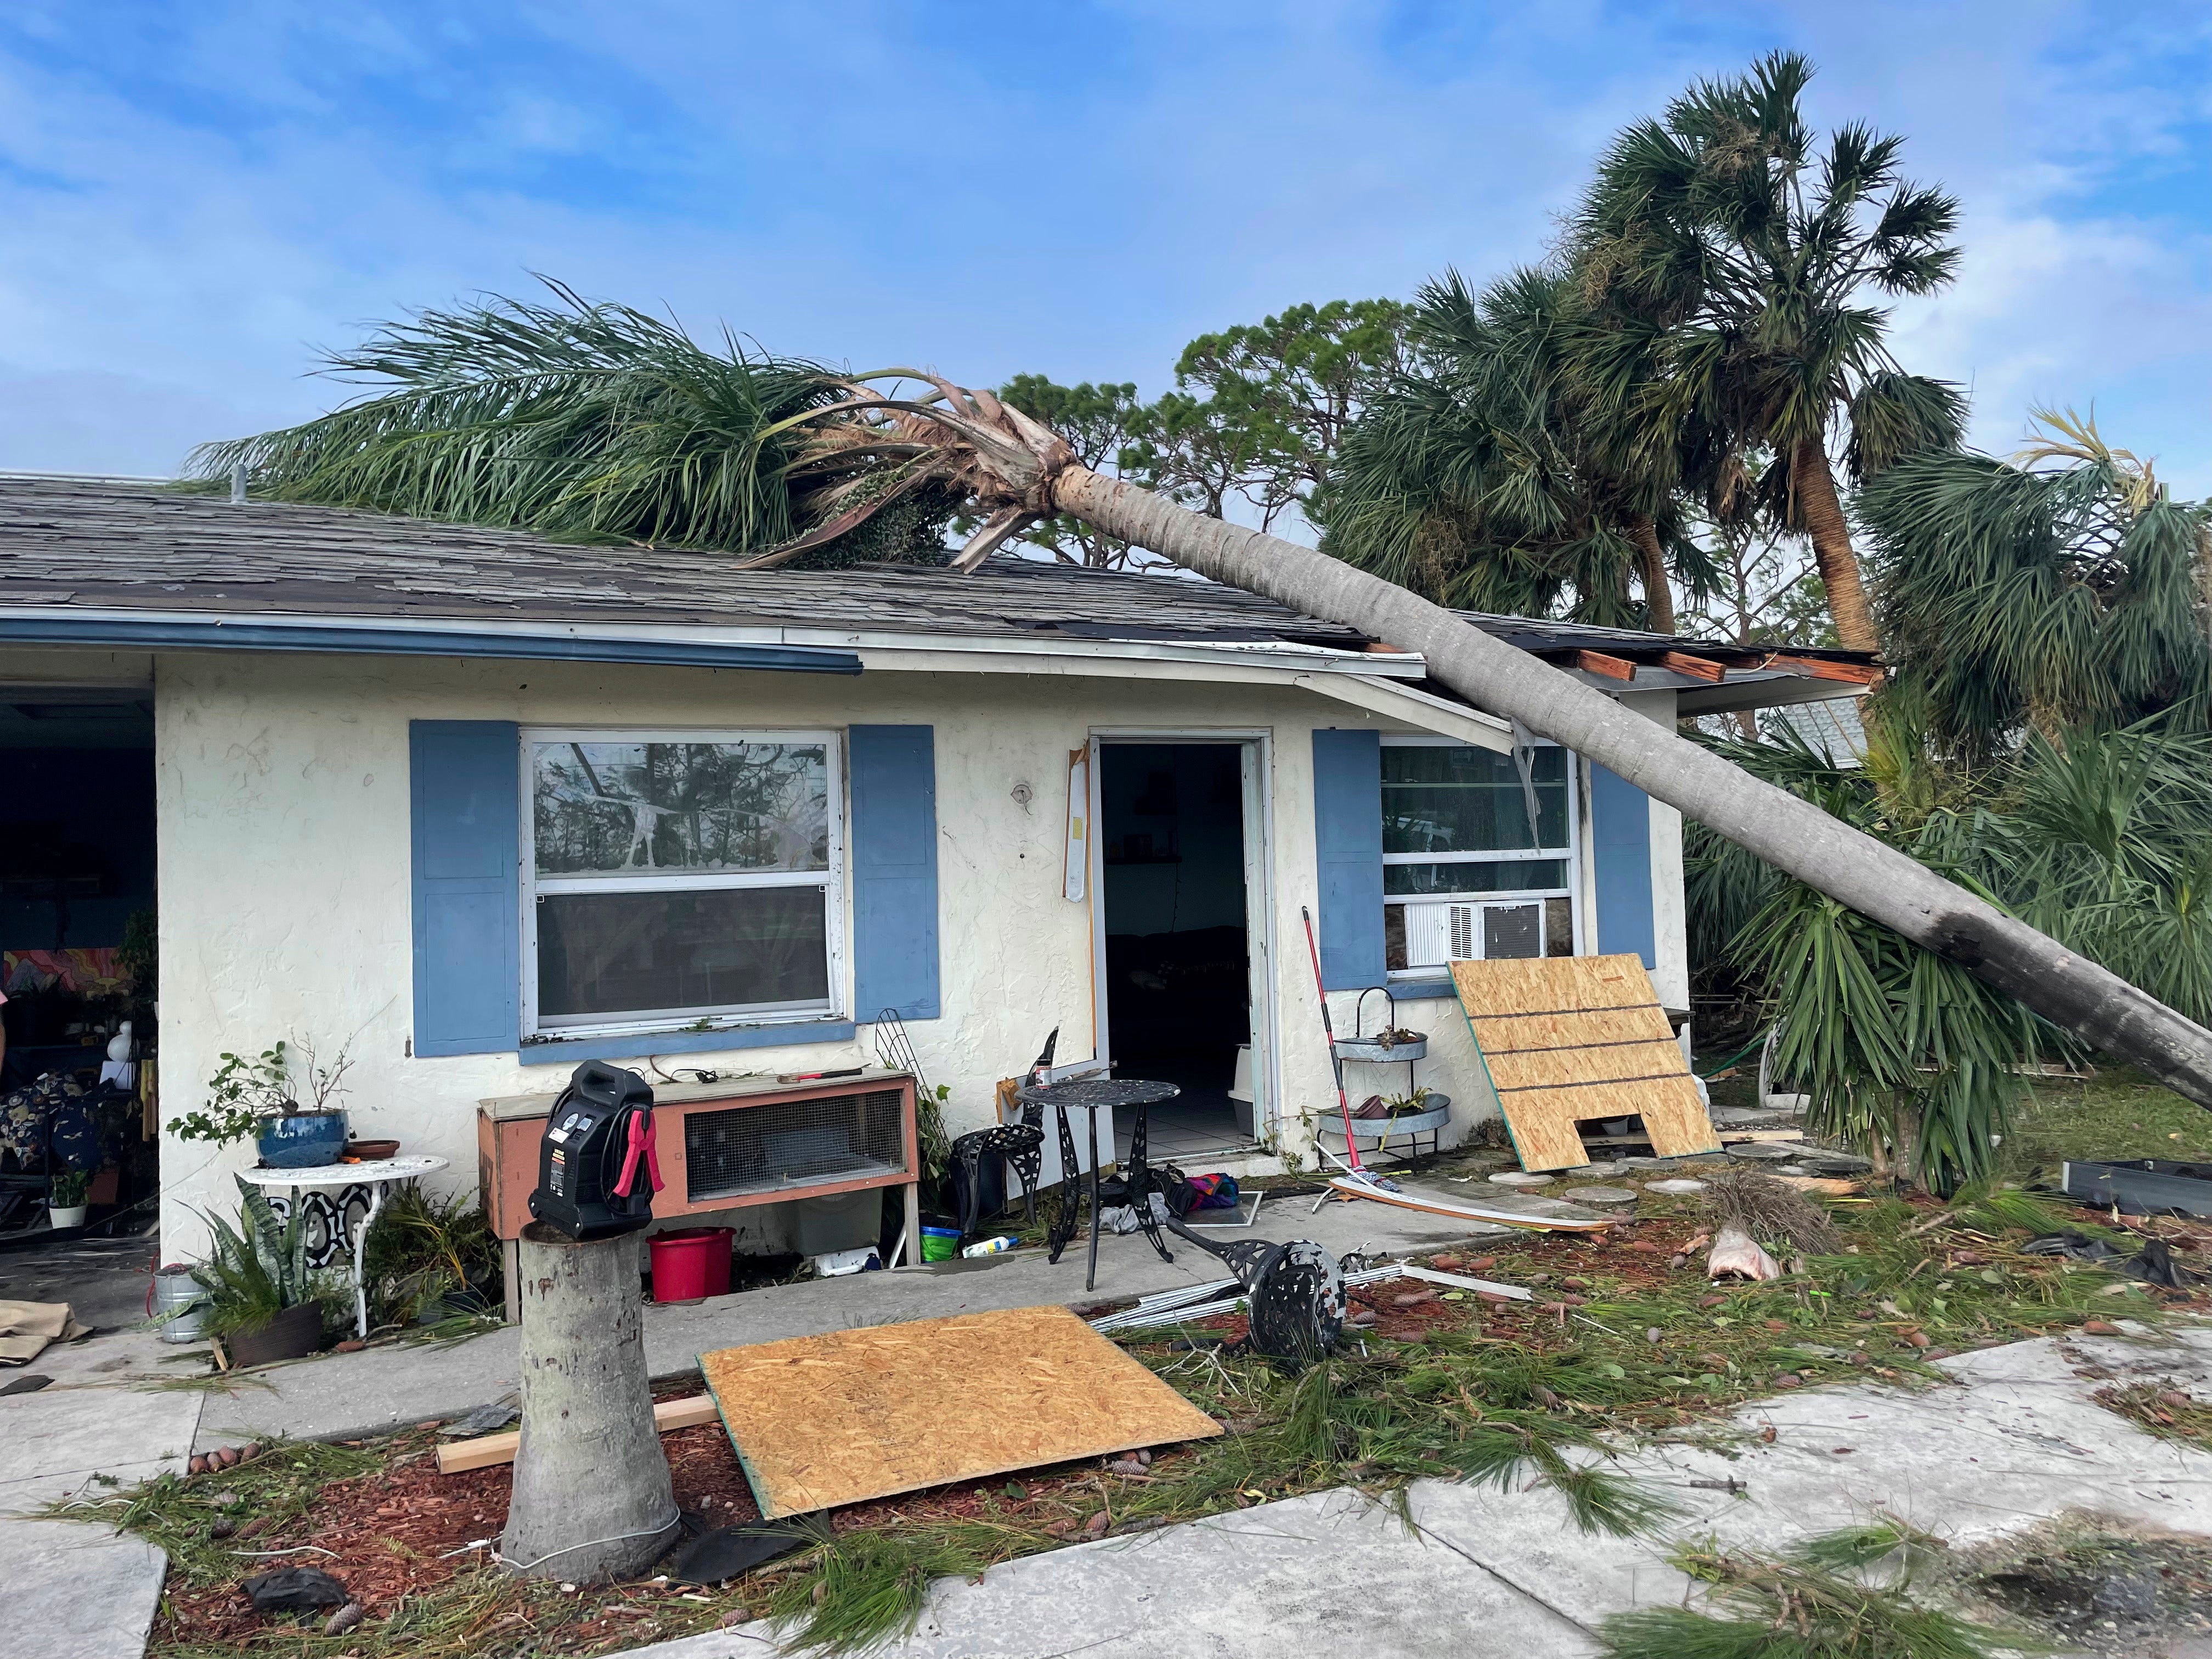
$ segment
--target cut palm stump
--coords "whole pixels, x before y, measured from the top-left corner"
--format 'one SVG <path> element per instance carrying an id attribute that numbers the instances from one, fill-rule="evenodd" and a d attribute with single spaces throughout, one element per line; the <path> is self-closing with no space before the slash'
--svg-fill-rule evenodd
<path id="1" fill-rule="evenodd" d="M 981 1477 L 1219 1434 L 1220 1425 L 1064 1306 L 1041 1306 L 877 1327 L 710 1352 L 699 1362 L 764 1518 L 773 1519 Z"/>
<path id="2" fill-rule="evenodd" d="M 1599 957 L 1455 962 L 1449 966 L 1455 987 L 1523 1168 L 1533 1171 L 1578 1167 L 1589 1158 L 1577 1125 L 1590 1120 L 1638 1116 L 1655 1155 L 1677 1157 L 1717 1152 L 1721 1143 L 1644 965 L 1634 954 Z"/>

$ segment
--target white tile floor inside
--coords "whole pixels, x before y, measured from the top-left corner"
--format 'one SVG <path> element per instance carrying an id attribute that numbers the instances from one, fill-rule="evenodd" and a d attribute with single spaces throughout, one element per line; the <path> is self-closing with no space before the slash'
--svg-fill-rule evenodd
<path id="1" fill-rule="evenodd" d="M 1181 1097 L 1149 1109 L 1148 1154 L 1152 1162 L 1182 1161 L 1208 1153 L 1249 1152 L 1257 1145 L 1239 1126 L 1231 1103 L 1222 1091 L 1188 1090 Z M 1133 1129 L 1133 1119 L 1117 1123 L 1116 1152 L 1123 1158 L 1129 1153 Z"/>

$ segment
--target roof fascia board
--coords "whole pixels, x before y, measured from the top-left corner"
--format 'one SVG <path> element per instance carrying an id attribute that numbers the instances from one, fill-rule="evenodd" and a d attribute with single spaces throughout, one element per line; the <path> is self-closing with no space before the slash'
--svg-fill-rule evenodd
<path id="1" fill-rule="evenodd" d="M 1005 672 L 1035 672 L 1037 659 L 1061 661 L 1086 659 L 1106 662 L 1211 665 L 1361 677 L 1425 678 L 1425 664 L 1419 655 L 1398 653 L 1389 656 L 1289 645 L 1079 640 L 1025 635 L 907 635 L 786 629 L 787 640 L 860 649 L 872 665 L 894 653 L 1016 659 Z"/>
<path id="2" fill-rule="evenodd" d="M 1025 635 L 949 635 L 763 626 L 741 627 L 591 623 L 550 623 L 302 614 L 244 621 L 238 611 L 137 611 L 71 605 L 0 607 L 0 642 L 110 645 L 120 636 L 99 631 L 105 623 L 132 629 L 198 629 L 209 642 L 185 644 L 182 632 L 144 636 L 167 648 L 289 649 L 338 653 L 385 650 L 404 654 L 647 662 L 714 666 L 759 666 L 718 654 L 686 656 L 687 649 L 714 653 L 782 647 L 796 659 L 828 654 L 842 665 L 817 672 L 858 672 L 856 651 L 894 666 L 885 653 L 1008 659 L 996 672 L 1036 672 L 1037 659 L 1255 666 L 1369 676 L 1423 677 L 1425 663 L 1415 653 L 1375 653 L 1308 646 L 1073 639 Z M 388 646 L 316 643 L 337 633 L 393 636 Z M 242 630 L 256 630 L 277 642 L 247 646 L 239 642 Z M 421 648 L 405 648 L 400 641 L 416 635 L 434 642 Z M 23 623 L 41 624 L 35 631 L 8 631 Z M 896 666 L 943 668 L 942 662 Z M 969 672 L 994 672 L 966 663 Z"/>
<path id="3" fill-rule="evenodd" d="M 55 616 L 0 611 L 0 644 L 104 647 L 161 650 L 205 650 L 540 660 L 565 660 L 843 674 L 860 674 L 862 659 L 851 652 L 763 642 L 714 643 L 673 639 L 619 639 L 571 634 L 526 634 L 500 630 L 421 629 L 353 621 L 340 623 L 252 623 L 219 619 L 102 616 L 78 611 Z"/>
<path id="4" fill-rule="evenodd" d="M 1378 715 L 1501 754 L 1511 754 L 1514 744 L 1510 723 L 1495 715 L 1467 708 L 1391 680 L 1336 675 L 1300 676 L 1297 683 L 1319 694 Z"/>

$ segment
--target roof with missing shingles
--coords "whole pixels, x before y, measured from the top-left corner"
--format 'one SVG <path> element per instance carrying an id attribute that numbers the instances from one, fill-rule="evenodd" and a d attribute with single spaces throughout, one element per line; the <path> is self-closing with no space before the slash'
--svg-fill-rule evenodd
<path id="1" fill-rule="evenodd" d="M 360 510 L 258 501 L 241 504 L 144 480 L 0 474 L 0 607 L 478 623 L 791 628 L 860 634 L 1051 637 L 1194 643 L 1290 642 L 1357 650 L 1367 641 L 1357 629 L 1304 615 L 1260 595 L 1182 574 L 1103 571 L 1011 556 L 996 556 L 972 575 L 915 565 L 864 565 L 834 570 L 738 570 L 729 556 L 701 550 L 560 543 L 522 531 L 420 520 Z M 1562 621 L 1460 613 L 1486 631 L 1539 655 L 1591 650 L 1643 657 L 1669 649 L 1739 653 L 1741 649 Z"/>

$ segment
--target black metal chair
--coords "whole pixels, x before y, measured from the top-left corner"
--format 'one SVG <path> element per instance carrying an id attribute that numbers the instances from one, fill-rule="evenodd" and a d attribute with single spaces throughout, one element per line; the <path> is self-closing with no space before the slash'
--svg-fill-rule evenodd
<path id="1" fill-rule="evenodd" d="M 951 1140 L 951 1161 L 961 1174 L 961 1212 L 957 1219 L 963 1238 L 977 1231 L 981 1199 L 981 1170 L 985 1156 L 996 1153 L 1020 1179 L 1025 1223 L 1035 1222 L 1036 1194 L 1042 1171 L 1042 1149 L 1044 1139 L 1041 1106 L 1024 1104 L 1021 1121 L 963 1133 Z"/>

